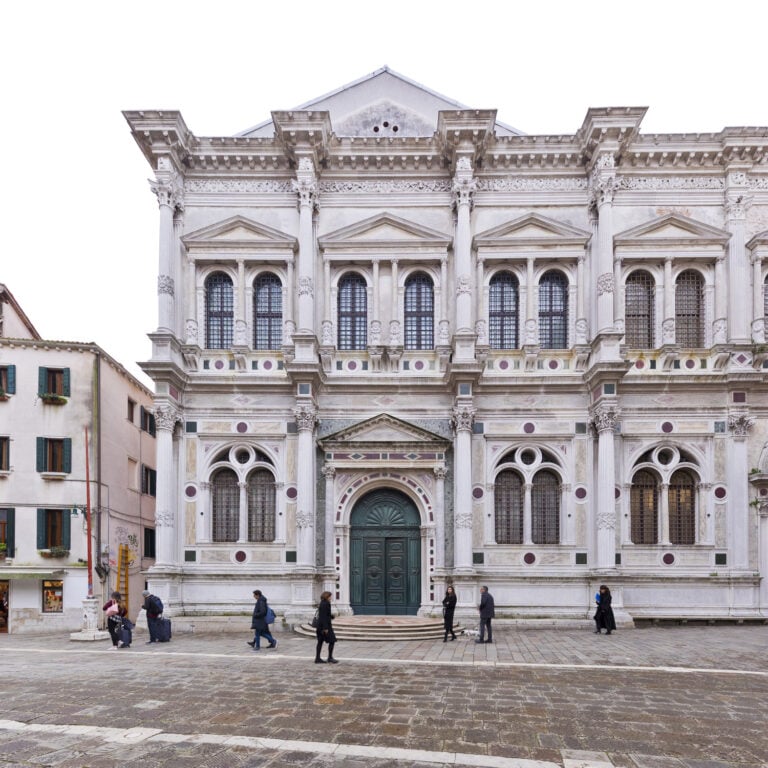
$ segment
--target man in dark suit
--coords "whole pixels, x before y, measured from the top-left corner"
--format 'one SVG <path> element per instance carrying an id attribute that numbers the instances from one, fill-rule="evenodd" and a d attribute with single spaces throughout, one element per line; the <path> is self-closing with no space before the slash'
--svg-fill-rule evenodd
<path id="1" fill-rule="evenodd" d="M 491 620 L 495 616 L 494 597 L 488 592 L 488 588 L 485 585 L 480 588 L 481 598 L 479 607 L 480 619 L 480 636 L 476 643 L 492 643 L 492 633 Z M 487 628 L 487 640 L 484 639 L 486 630 Z"/>

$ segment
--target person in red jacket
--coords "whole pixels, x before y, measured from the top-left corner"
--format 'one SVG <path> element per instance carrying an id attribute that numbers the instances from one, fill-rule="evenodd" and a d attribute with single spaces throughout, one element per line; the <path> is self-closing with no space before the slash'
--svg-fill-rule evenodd
<path id="1" fill-rule="evenodd" d="M 120 633 L 122 626 L 122 618 L 127 615 L 127 609 L 122 603 L 122 598 L 120 593 L 115 591 L 111 593 L 111 597 L 104 605 L 102 610 L 105 612 L 107 619 L 107 628 L 112 641 L 113 649 L 118 649 L 120 641 Z"/>

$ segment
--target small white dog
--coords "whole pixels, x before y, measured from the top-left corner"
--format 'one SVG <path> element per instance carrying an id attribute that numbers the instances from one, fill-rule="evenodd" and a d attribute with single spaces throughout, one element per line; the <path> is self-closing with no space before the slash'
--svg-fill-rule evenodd
<path id="1" fill-rule="evenodd" d="M 479 626 L 468 628 L 463 630 L 462 634 L 471 638 L 477 639 L 480 637 Z"/>

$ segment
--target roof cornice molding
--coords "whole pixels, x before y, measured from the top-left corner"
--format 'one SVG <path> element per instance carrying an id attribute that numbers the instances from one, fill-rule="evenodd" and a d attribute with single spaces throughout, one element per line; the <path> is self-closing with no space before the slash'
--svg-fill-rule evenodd
<path id="1" fill-rule="evenodd" d="M 122 111 L 130 127 L 133 136 L 145 157 L 153 169 L 157 169 L 159 157 L 170 157 L 177 170 L 181 171 L 186 164 L 195 139 L 187 127 L 179 111 L 172 110 L 168 111 Z"/>

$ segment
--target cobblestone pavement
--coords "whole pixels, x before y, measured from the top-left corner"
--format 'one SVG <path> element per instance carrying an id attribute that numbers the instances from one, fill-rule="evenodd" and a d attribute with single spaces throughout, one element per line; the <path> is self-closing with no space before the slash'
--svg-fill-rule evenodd
<path id="1" fill-rule="evenodd" d="M 496 629 L 494 645 L 477 645 L 468 637 L 452 642 L 340 642 L 336 648 L 339 665 L 314 665 L 314 640 L 278 632 L 279 648 L 254 653 L 244 644 L 249 635 L 245 619 L 243 634 L 178 634 L 170 644 L 145 645 L 146 634 L 137 633 L 131 649 L 113 651 L 108 642 L 80 643 L 49 636 L 0 635 L 0 765 L 74 768 L 140 765 L 144 768 L 179 766 L 353 768 L 477 766 L 513 768 L 768 768 L 768 627 L 731 625 L 645 628 L 598 636 L 585 630 Z"/>

